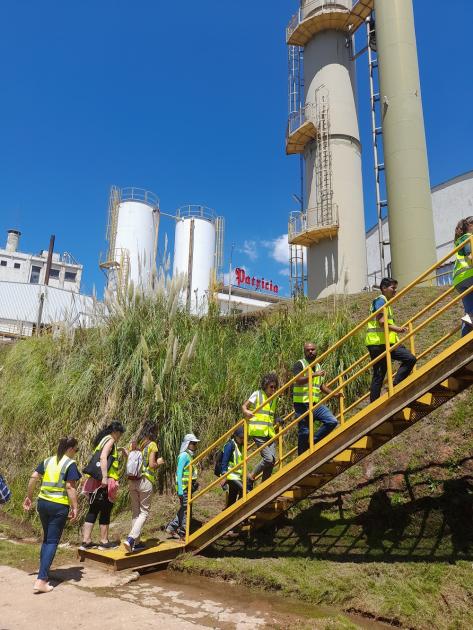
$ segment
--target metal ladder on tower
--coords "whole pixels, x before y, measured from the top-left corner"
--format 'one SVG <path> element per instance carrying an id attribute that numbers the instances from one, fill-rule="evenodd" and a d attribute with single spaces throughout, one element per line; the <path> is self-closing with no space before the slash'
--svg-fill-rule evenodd
<path id="1" fill-rule="evenodd" d="M 317 213 L 316 222 L 321 225 L 328 225 L 332 223 L 333 219 L 333 195 L 332 172 L 332 162 L 330 144 L 330 123 L 329 100 L 328 94 L 320 89 L 316 95 L 316 125 L 318 133 L 316 152 L 315 169 L 317 188 Z"/>
<path id="2" fill-rule="evenodd" d="M 304 95 L 303 66 L 303 48 L 299 46 L 288 46 L 288 106 L 289 120 L 291 120 L 291 116 L 299 114 L 299 122 L 302 123 L 302 104 Z M 289 243 L 289 258 L 291 295 L 294 297 L 303 296 L 305 292 L 305 287 L 306 275 L 304 269 L 305 262 L 304 247 L 300 245 Z M 301 186 L 299 201 L 301 205 L 301 221 L 303 221 L 303 200 L 304 196 L 303 185 L 303 176 L 304 162 L 302 154 L 300 158 Z"/>
<path id="3" fill-rule="evenodd" d="M 374 163 L 377 221 L 380 260 L 380 281 L 386 274 L 386 269 L 384 251 L 384 246 L 389 243 L 385 242 L 383 234 L 383 209 L 387 209 L 387 201 L 386 197 L 382 198 L 381 189 L 385 190 L 385 184 L 381 180 L 381 175 L 385 169 L 384 162 L 379 160 L 383 152 L 382 145 L 382 130 L 380 106 L 380 97 L 378 67 L 378 61 L 376 51 L 375 28 L 375 23 L 373 17 L 366 20 L 368 61 L 369 67 L 370 103 L 372 131 L 372 139 Z"/>

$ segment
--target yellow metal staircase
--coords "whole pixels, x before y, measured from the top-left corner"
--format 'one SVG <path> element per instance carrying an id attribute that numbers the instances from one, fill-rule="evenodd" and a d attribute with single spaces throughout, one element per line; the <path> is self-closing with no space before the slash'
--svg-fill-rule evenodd
<path id="1" fill-rule="evenodd" d="M 243 497 L 234 504 L 212 516 L 192 532 L 188 513 L 185 544 L 172 541 L 161 542 L 135 554 L 126 554 L 123 548 L 107 552 L 91 551 L 81 552 L 85 557 L 107 563 L 117 569 L 152 566 L 168 562 L 183 552 L 199 552 L 231 530 L 250 532 L 271 522 L 297 502 L 307 497 L 321 487 L 473 384 L 473 331 L 458 340 L 461 297 L 452 286 L 440 292 L 404 324 L 408 332 L 401 341 L 386 348 L 386 352 L 372 361 L 367 353 L 343 370 L 328 384 L 333 391 L 317 404 L 309 401 L 310 448 L 302 455 L 297 454 L 296 435 L 299 418 L 295 419 L 293 411 L 286 414 L 284 426 L 272 440 L 276 443 L 278 456 L 273 475 L 249 490 L 245 481 L 252 461 L 260 455 L 261 448 L 253 448 L 248 433 L 248 421 L 242 419 L 192 461 L 192 466 L 202 467 L 217 450 L 221 449 L 239 425 L 244 428 L 243 462 L 226 474 L 242 467 Z M 337 401 L 340 426 L 318 443 L 313 445 L 314 426 L 313 411 L 321 404 L 326 404 L 332 399 Z M 418 363 L 410 376 L 394 387 L 391 351 L 402 343 L 407 343 L 418 358 Z M 367 403 L 370 394 L 367 390 L 372 366 L 381 359 L 387 360 L 387 392 L 376 401 Z M 408 301 L 413 288 L 433 284 L 438 269 L 456 254 L 456 248 L 392 299 L 389 304 L 394 306 L 400 299 Z M 363 335 L 368 318 L 317 358 L 319 363 L 336 354 L 343 345 L 351 343 L 355 335 Z M 189 509 L 195 507 L 203 497 L 216 490 L 223 480 L 224 476 L 213 480 L 193 494 L 189 488 Z M 269 400 L 290 394 L 296 376 L 283 385 Z M 303 372 L 312 379 L 310 366 Z M 387 312 L 386 304 L 380 311 Z M 387 333 L 387 315 L 384 319 Z"/>

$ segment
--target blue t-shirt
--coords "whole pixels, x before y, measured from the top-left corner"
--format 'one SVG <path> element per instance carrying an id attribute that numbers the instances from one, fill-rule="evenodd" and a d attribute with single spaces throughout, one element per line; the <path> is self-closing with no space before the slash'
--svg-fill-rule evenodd
<path id="1" fill-rule="evenodd" d="M 82 475 L 79 471 L 75 462 L 73 462 L 68 468 L 65 475 L 65 481 L 76 481 L 80 479 Z M 44 475 L 45 471 L 44 461 L 37 466 L 36 471 L 38 473 L 42 476 Z"/>
<path id="2" fill-rule="evenodd" d="M 385 296 L 380 296 L 373 300 L 373 311 L 375 311 L 382 307 L 386 302 L 386 299 L 383 297 Z"/>

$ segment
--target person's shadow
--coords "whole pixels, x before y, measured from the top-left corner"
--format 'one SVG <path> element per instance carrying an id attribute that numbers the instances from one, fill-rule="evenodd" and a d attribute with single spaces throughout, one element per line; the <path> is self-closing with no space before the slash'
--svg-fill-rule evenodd
<path id="1" fill-rule="evenodd" d="M 83 577 L 84 567 L 80 566 L 73 566 L 71 567 L 63 568 L 59 568 L 52 571 L 50 575 L 50 581 L 53 586 L 57 585 L 64 582 L 80 582 Z"/>

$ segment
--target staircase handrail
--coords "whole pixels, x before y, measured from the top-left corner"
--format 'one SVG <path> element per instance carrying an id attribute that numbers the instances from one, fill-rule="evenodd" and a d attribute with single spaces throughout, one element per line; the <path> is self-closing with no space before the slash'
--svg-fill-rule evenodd
<path id="1" fill-rule="evenodd" d="M 455 297 L 414 327 L 413 323 L 444 299 L 450 296 L 454 289 L 453 285 L 438 296 L 407 320 L 408 333 L 392 345 L 389 341 L 388 312 L 389 307 L 418 285 L 423 284 L 432 272 L 466 246 L 466 240 L 449 252 L 401 290 L 392 298 L 364 319 L 346 334 L 322 353 L 305 368 L 286 382 L 262 403 L 255 408 L 253 413 L 257 413 L 266 405 L 282 395 L 302 376 L 307 375 L 309 388 L 309 406 L 307 411 L 284 426 L 271 438 L 263 444 L 249 453 L 248 443 L 249 439 L 248 430 L 249 420 L 243 417 L 227 431 L 191 461 L 189 468 L 188 505 L 186 543 L 190 540 L 190 511 L 194 502 L 224 480 L 232 473 L 242 468 L 243 498 L 238 501 L 245 500 L 249 491 L 247 487 L 247 469 L 249 460 L 273 443 L 279 442 L 279 464 L 290 454 L 283 455 L 282 438 L 304 418 L 309 416 L 309 449 L 311 453 L 346 428 L 343 415 L 350 409 L 354 408 L 354 403 L 342 412 L 344 392 L 347 386 L 379 361 L 386 359 L 387 365 L 388 393 L 384 395 L 388 398 L 394 394 L 391 352 L 407 340 L 411 341 L 411 348 L 414 348 L 414 339 L 415 335 L 457 303 L 464 297 L 473 291 L 473 285 Z M 349 339 L 355 335 L 379 314 L 383 314 L 386 347 L 385 351 L 370 361 L 346 379 L 344 377 L 369 357 L 368 352 L 359 358 L 328 383 L 332 386 L 338 379 L 338 385 L 315 404 L 312 398 L 312 368 L 336 350 Z M 224 440 L 228 440 L 237 428 L 244 427 L 243 457 L 241 462 L 213 481 L 193 496 L 192 491 L 192 469 L 220 445 Z M 336 396 L 342 401 L 340 408 L 341 424 L 337 429 L 314 445 L 313 441 L 314 431 L 313 411 Z M 421 354 L 424 355 L 433 350 L 450 337 L 459 326 L 455 326 L 454 331 L 450 331 Z M 473 252 L 473 234 L 468 239 Z M 262 484 L 271 483 L 271 477 Z M 250 491 L 258 493 L 259 487 Z M 294 413 L 290 412 L 286 415 L 286 419 Z M 366 392 L 360 400 L 367 398 Z"/>

